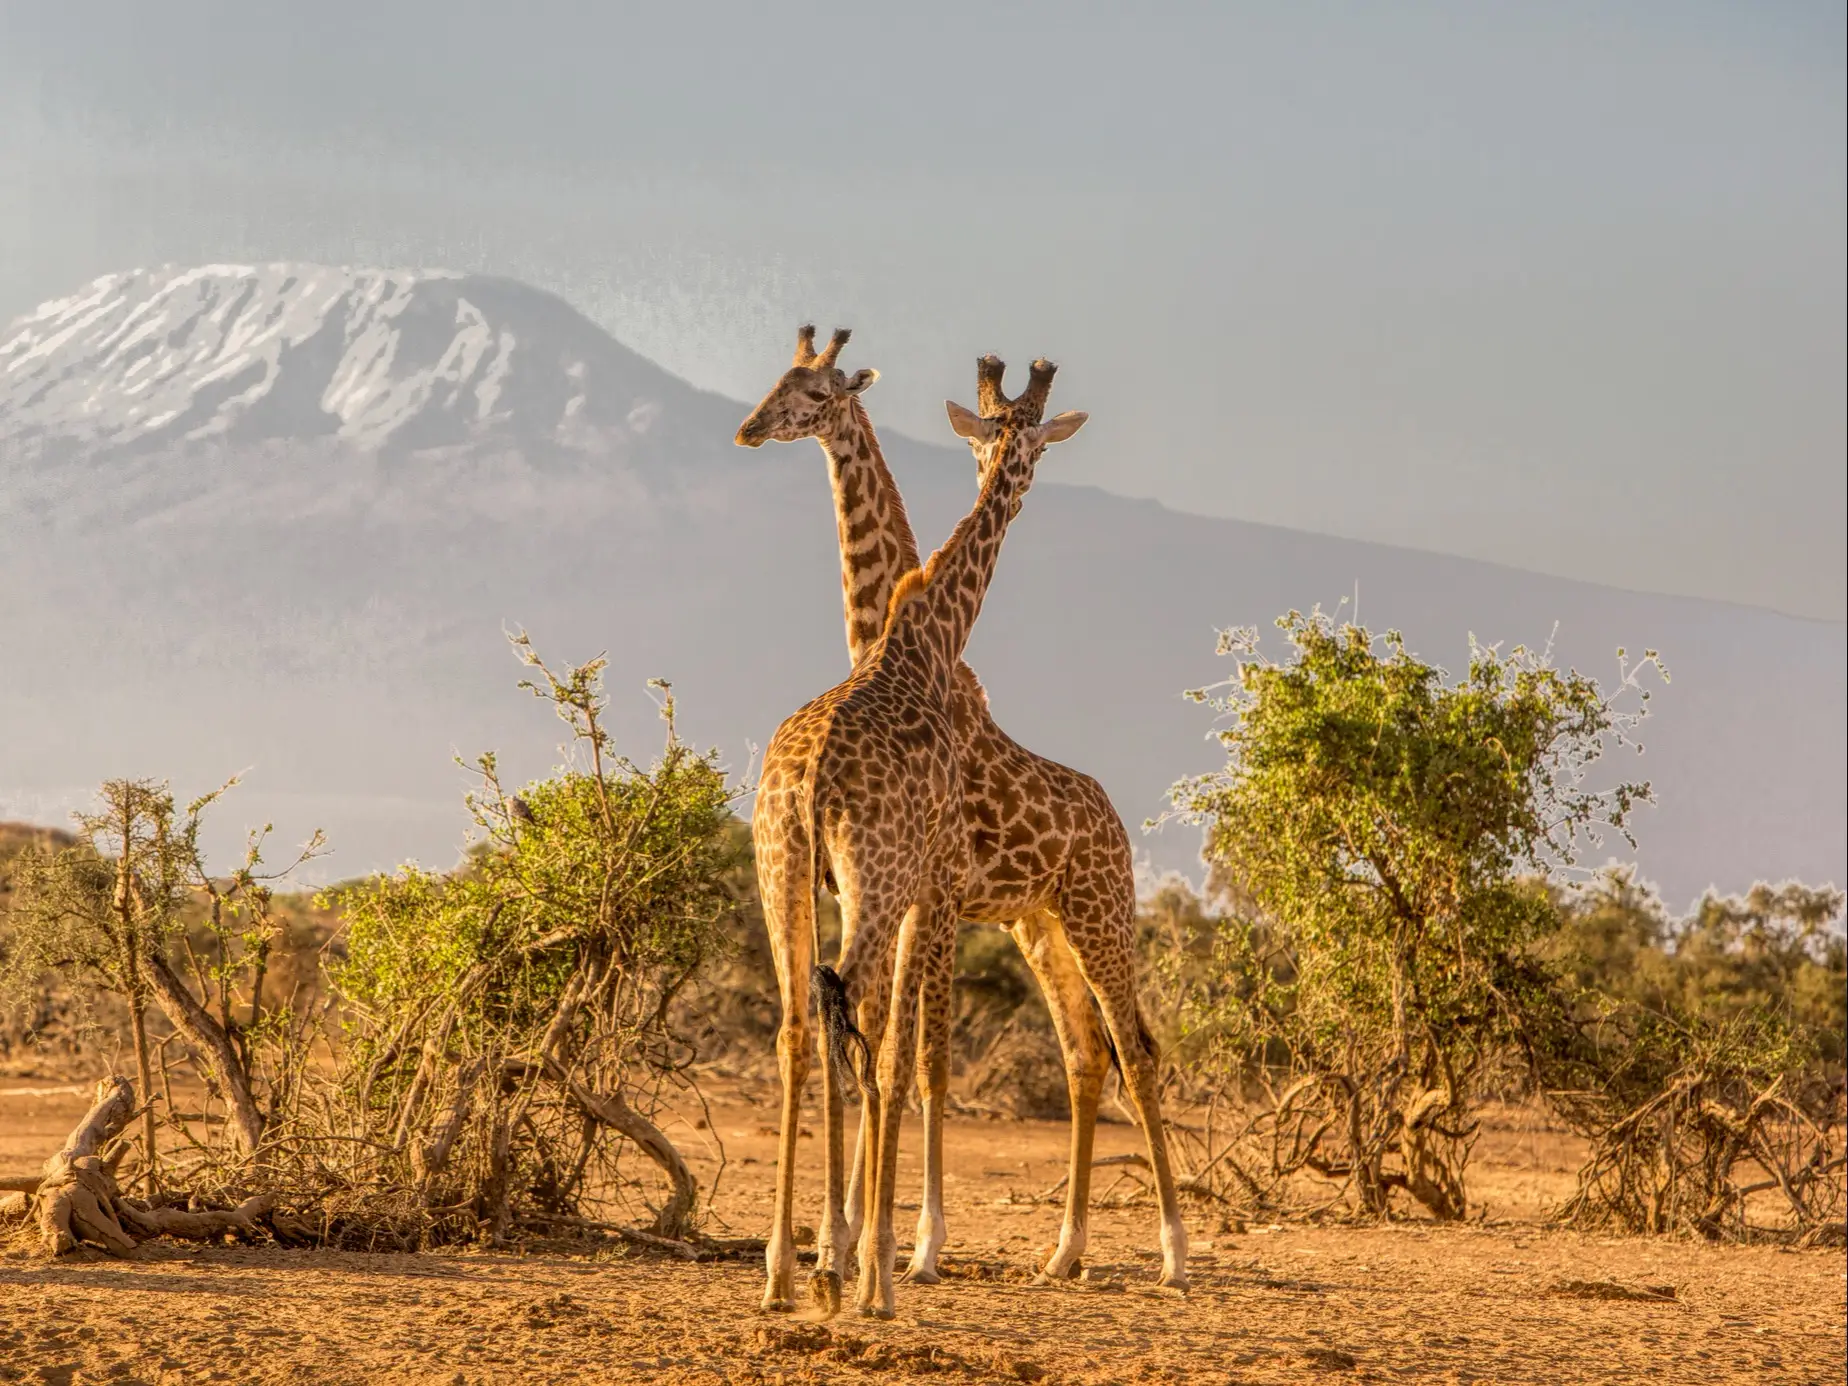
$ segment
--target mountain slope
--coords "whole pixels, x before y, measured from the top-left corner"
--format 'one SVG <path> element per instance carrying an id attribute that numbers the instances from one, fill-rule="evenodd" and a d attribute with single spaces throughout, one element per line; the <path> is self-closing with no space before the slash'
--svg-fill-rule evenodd
<path id="1" fill-rule="evenodd" d="M 326 825 L 338 850 L 325 872 L 340 875 L 414 856 L 434 865 L 451 861 L 464 823 L 453 756 L 496 747 L 512 774 L 540 773 L 554 758 L 555 726 L 517 690 L 501 627 L 524 624 L 549 658 L 580 658 L 607 648 L 615 727 L 632 753 L 646 754 L 660 733 L 640 686 L 654 674 L 674 679 L 685 731 L 743 768 L 783 715 L 845 673 L 832 516 L 820 452 L 811 444 L 742 452 L 729 439 L 747 406 L 698 391 L 649 365 L 552 297 L 506 281 L 295 266 L 119 275 L 0 336 L 0 816 L 56 816 L 105 774 L 170 774 L 187 791 L 254 765 L 241 812 L 295 832 Z M 1169 782 L 1217 763 L 1205 713 L 1178 695 L 1223 676 L 1212 632 L 1354 593 L 1369 624 L 1401 627 L 1416 650 L 1460 668 L 1468 638 L 1544 643 L 1558 622 L 1558 659 L 1610 678 L 1617 645 L 1661 647 L 1675 675 L 1644 731 L 1647 773 L 1664 801 L 1639 822 L 1644 867 L 1678 904 L 1710 882 L 1735 890 L 1759 875 L 1845 876 L 1844 628 L 1742 608 L 1604 589 L 1456 559 L 1194 516 L 1059 483 L 1052 455 L 1016 528 L 970 653 L 1003 725 L 1033 748 L 1099 774 L 1132 827 L 1159 809 Z M 886 440 L 923 544 L 944 536 L 975 491 L 967 452 Z M 123 342 L 154 320 L 210 352 L 133 369 Z M 1197 842 L 1173 828 L 1136 841 L 1156 866 L 1191 867 Z M 255 361 L 264 373 L 238 395 L 211 392 Z M 495 360 L 506 360 L 492 408 L 479 409 Z M 335 388 L 374 362 L 362 396 Z M 513 341 L 510 357 L 456 344 Z M 148 422 L 177 407 L 188 428 Z"/>

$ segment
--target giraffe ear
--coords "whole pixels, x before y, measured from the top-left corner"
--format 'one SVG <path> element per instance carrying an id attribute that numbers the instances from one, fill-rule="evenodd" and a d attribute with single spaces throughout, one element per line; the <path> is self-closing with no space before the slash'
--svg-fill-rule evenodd
<path id="1" fill-rule="evenodd" d="M 944 401 L 953 433 L 973 443 L 987 443 L 992 441 L 999 431 L 998 421 L 985 418 L 951 401 Z"/>
<path id="2" fill-rule="evenodd" d="M 860 393 L 879 380 L 879 372 L 870 368 L 861 368 L 848 378 L 843 387 L 845 393 L 852 395 Z"/>
<path id="3" fill-rule="evenodd" d="M 1056 416 L 1039 427 L 1046 444 L 1062 442 L 1073 436 L 1088 421 L 1088 414 L 1081 411 L 1067 411 Z"/>

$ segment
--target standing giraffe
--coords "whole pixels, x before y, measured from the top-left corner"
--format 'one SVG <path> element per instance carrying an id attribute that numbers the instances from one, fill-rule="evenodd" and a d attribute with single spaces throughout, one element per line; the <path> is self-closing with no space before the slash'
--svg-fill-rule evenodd
<path id="1" fill-rule="evenodd" d="M 971 835 L 972 866 L 963 895 L 962 918 L 1008 928 L 1045 994 L 1066 1065 L 1072 1120 L 1066 1204 L 1058 1246 L 1042 1271 L 1043 1282 L 1077 1276 L 1086 1242 L 1096 1114 L 1111 1047 L 1094 996 L 1108 1020 L 1148 1144 L 1160 1202 L 1163 1285 L 1186 1289 L 1186 1238 L 1159 1115 L 1154 1047 L 1137 1006 L 1133 949 L 1135 894 L 1128 835 L 1104 791 L 1095 779 L 1026 750 L 997 727 L 977 676 L 959 660 L 949 698 L 964 816 Z M 745 446 L 815 437 L 828 460 L 839 534 L 847 644 L 856 666 L 877 637 L 899 575 L 917 564 L 917 548 L 904 505 L 859 396 L 878 374 L 864 369 L 847 376 L 835 363 L 850 334 L 840 328 L 820 355 L 814 351 L 814 327 L 800 329 L 794 363 L 740 428 L 736 441 Z M 909 1278 L 921 1284 L 938 1281 L 937 1258 L 947 1234 L 942 1197 L 942 1127 L 949 1077 L 950 983 L 954 959 L 953 932 L 926 961 L 918 1074 L 925 1124 L 924 1191 Z M 974 417 L 951 406 L 952 425 L 987 466 Z M 983 377 L 978 408 L 997 419 L 1004 402 Z"/>
<path id="2" fill-rule="evenodd" d="M 972 421 L 993 453 L 974 506 L 924 568 L 903 574 L 892 594 L 883 630 L 845 681 L 783 721 L 766 751 L 752 824 L 761 897 L 783 1003 L 777 1050 L 784 1089 L 774 1221 L 768 1245 L 765 1309 L 793 1309 L 794 1246 L 792 1232 L 795 1137 L 808 1060 L 807 995 L 815 951 L 814 890 L 821 872 L 833 879 L 841 903 L 842 939 L 838 965 L 813 969 L 823 1033 L 825 1203 L 813 1292 L 824 1313 L 838 1311 L 841 1273 L 851 1236 L 844 1213 L 843 1114 L 839 1078 L 857 1047 L 869 1131 L 861 1180 L 866 1234 L 857 1301 L 862 1314 L 891 1316 L 896 1243 L 893 1228 L 900 1080 L 913 1062 L 921 971 L 947 952 L 939 941 L 953 934 L 969 864 L 969 833 L 961 813 L 949 705 L 953 675 L 981 607 L 1004 537 L 1046 446 L 1073 436 L 1086 418 L 1074 412 L 1040 423 L 1054 368 L 1041 360 L 1020 400 L 1007 402 L 1005 418 Z M 979 365 L 985 392 L 998 398 L 1002 364 L 990 356 Z M 878 1080 L 867 1081 L 871 1047 L 878 1048 Z"/>

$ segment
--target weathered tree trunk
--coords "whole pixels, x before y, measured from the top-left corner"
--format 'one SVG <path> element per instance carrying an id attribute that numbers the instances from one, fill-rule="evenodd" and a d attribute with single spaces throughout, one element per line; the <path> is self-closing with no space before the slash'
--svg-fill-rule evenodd
<path id="1" fill-rule="evenodd" d="M 36 1193 L 38 1225 L 47 1250 L 54 1255 L 69 1253 L 81 1242 L 92 1242 L 119 1256 L 132 1251 L 136 1243 L 122 1228 L 113 1211 L 117 1192 L 113 1176 L 97 1152 L 120 1133 L 135 1115 L 134 1088 L 124 1077 L 110 1076 L 97 1084 L 95 1102 L 60 1150 L 46 1161 L 42 1180 Z"/>
<path id="2" fill-rule="evenodd" d="M 489 1229 L 489 1244 L 497 1246 L 502 1243 L 510 1217 L 511 1144 L 513 1125 L 506 1107 L 497 1107 L 491 1133 L 488 1177 L 483 1186 L 481 1214 Z"/>
<path id="3" fill-rule="evenodd" d="M 412 1163 L 420 1188 L 425 1186 L 444 1169 L 471 1112 L 476 1086 L 485 1071 L 485 1061 L 477 1057 L 464 1064 L 458 1076 L 458 1089 L 447 1111 L 433 1129 L 428 1142 L 412 1147 Z"/>
<path id="4" fill-rule="evenodd" d="M 555 1060 L 547 1059 L 547 1075 L 564 1087 L 584 1112 L 628 1138 L 667 1175 L 673 1193 L 657 1215 L 653 1230 L 661 1236 L 684 1238 L 691 1230 L 691 1222 L 698 1196 L 698 1184 L 673 1142 L 643 1114 L 633 1109 L 619 1092 L 597 1094 L 569 1075 Z"/>
<path id="5" fill-rule="evenodd" d="M 256 1232 L 257 1220 L 268 1212 L 274 1200 L 268 1196 L 253 1197 L 234 1210 L 202 1212 L 153 1207 L 123 1196 L 115 1179 L 112 1159 L 101 1153 L 136 1116 L 133 1086 L 124 1077 L 112 1076 L 98 1083 L 95 1103 L 58 1152 L 47 1161 L 35 1197 L 37 1221 L 47 1250 L 54 1255 L 69 1253 L 84 1242 L 121 1257 L 133 1253 L 137 1234 L 144 1238 L 167 1235 L 209 1240 L 230 1231 Z"/>
<path id="6" fill-rule="evenodd" d="M 146 971 L 152 988 L 170 1020 L 195 1048 L 208 1055 L 225 1089 L 231 1108 L 231 1126 L 242 1154 L 253 1155 L 259 1147 L 263 1132 L 263 1119 L 253 1094 L 246 1066 L 225 1031 L 157 954 L 146 954 Z"/>
<path id="7" fill-rule="evenodd" d="M 1448 1091 L 1438 1088 L 1415 1093 L 1404 1107 L 1399 1142 L 1407 1192 L 1440 1221 L 1461 1221 L 1468 1212 L 1461 1162 L 1455 1158 L 1454 1143 L 1433 1127 L 1438 1118 L 1451 1113 L 1454 1104 Z"/>

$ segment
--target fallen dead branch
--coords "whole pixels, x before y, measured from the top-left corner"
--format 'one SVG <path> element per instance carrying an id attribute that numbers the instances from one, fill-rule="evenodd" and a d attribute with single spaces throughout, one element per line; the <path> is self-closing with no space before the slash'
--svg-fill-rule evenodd
<path id="1" fill-rule="evenodd" d="M 1613 1281 L 1562 1280 L 1549 1287 L 1549 1293 L 1556 1296 L 1607 1301 L 1673 1303 L 1677 1298 L 1676 1288 L 1671 1285 L 1655 1285 L 1636 1287 L 1626 1286 Z"/>

